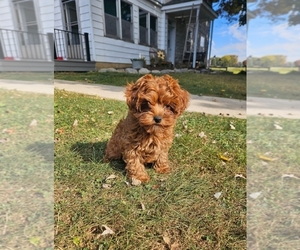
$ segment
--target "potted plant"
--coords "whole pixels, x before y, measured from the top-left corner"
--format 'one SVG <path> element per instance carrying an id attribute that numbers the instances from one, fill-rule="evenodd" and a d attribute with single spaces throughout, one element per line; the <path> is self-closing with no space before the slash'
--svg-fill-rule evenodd
<path id="1" fill-rule="evenodd" d="M 131 59 L 132 64 L 132 68 L 134 69 L 138 69 L 143 68 L 146 63 L 145 57 L 142 57 L 141 53 L 139 56 L 139 58 L 137 58 Z"/>

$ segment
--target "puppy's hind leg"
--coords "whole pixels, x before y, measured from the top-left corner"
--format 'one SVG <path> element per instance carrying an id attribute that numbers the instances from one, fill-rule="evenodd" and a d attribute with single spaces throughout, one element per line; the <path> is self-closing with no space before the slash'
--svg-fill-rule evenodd
<path id="1" fill-rule="evenodd" d="M 112 137 L 110 141 L 108 143 L 105 152 L 104 160 L 105 162 L 109 162 L 111 160 L 115 160 L 122 159 L 122 155 L 121 151 L 119 147 L 119 142 L 114 139 L 116 138 Z"/>

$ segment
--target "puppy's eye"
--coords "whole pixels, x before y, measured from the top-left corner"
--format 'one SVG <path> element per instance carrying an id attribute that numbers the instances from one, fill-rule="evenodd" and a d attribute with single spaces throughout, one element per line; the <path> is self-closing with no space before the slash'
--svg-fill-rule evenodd
<path id="1" fill-rule="evenodd" d="M 140 110 L 143 112 L 149 111 L 151 108 L 150 107 L 150 103 L 147 101 L 143 101 L 140 107 Z"/>
<path id="2" fill-rule="evenodd" d="M 172 105 L 166 105 L 165 108 L 173 113 L 175 113 L 176 112 Z"/>

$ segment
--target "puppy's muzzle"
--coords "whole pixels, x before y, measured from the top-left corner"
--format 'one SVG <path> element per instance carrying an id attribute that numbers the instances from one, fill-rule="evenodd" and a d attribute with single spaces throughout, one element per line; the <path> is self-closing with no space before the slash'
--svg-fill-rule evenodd
<path id="1" fill-rule="evenodd" d="M 162 121 L 162 117 L 160 116 L 154 116 L 154 119 L 155 123 L 160 123 Z"/>

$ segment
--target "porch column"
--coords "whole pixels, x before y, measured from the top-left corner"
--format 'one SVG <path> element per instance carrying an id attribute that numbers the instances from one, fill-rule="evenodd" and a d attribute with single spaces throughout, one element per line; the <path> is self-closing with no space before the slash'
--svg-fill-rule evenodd
<path id="1" fill-rule="evenodd" d="M 160 46 L 158 43 L 158 48 L 160 47 L 166 52 L 167 52 L 166 37 L 168 33 L 167 29 L 166 26 L 167 28 L 166 22 L 167 24 L 166 13 L 167 12 L 163 11 L 162 10 L 161 21 L 162 28 L 160 32 L 161 36 L 161 42 Z M 159 36 L 159 33 L 158 34 Z"/>
<path id="2" fill-rule="evenodd" d="M 211 65 L 211 58 L 212 42 L 213 32 L 214 20 L 211 20 L 210 23 L 210 31 L 208 45 L 208 53 L 206 61 L 206 67 L 209 69 Z"/>
<path id="3" fill-rule="evenodd" d="M 197 51 L 198 39 L 199 22 L 199 18 L 200 10 L 201 5 L 199 5 L 198 9 L 197 7 L 196 20 L 196 24 L 194 38 L 194 44 L 193 57 L 193 61 L 192 68 L 195 68 L 196 62 Z"/>

